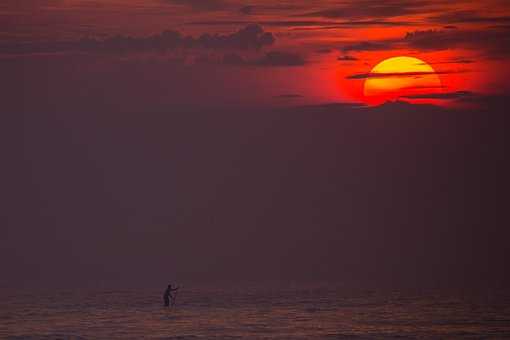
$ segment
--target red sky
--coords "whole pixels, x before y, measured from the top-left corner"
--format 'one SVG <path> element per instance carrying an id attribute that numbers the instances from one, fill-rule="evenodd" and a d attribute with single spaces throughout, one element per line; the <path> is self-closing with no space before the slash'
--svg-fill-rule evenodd
<path id="1" fill-rule="evenodd" d="M 46 0 L 14 1 L 9 0 L 0 4 L 0 52 L 4 58 L 45 58 L 52 54 L 56 58 L 63 55 L 88 55 L 90 59 L 102 59 L 102 64 L 151 59 L 183 63 L 193 72 L 202 73 L 203 82 L 211 85 L 210 92 L 219 91 L 212 78 L 222 75 L 224 91 L 213 96 L 223 103 L 231 101 L 228 94 L 233 89 L 251 89 L 235 95 L 243 97 L 242 102 L 293 104 L 341 101 L 364 101 L 362 90 L 364 79 L 347 79 L 353 75 L 368 73 L 374 65 L 388 57 L 403 55 L 414 56 L 432 65 L 440 75 L 444 93 L 497 94 L 508 90 L 510 31 L 510 5 L 505 1 L 458 1 L 454 3 L 430 0 L 353 1 L 294 1 L 162 0 L 100 1 Z M 136 45 L 125 51 L 110 49 L 107 54 L 99 48 L 77 49 L 59 43 L 76 41 L 87 36 L 100 41 L 118 35 L 143 39 L 167 30 L 173 30 L 196 38 L 203 34 L 229 35 L 245 27 L 254 22 L 273 35 L 275 42 L 260 47 L 250 46 L 241 49 L 230 46 L 208 46 L 168 48 L 164 54 L 152 48 L 141 50 Z M 244 62 L 224 62 L 225 55 L 239 56 Z M 279 54 L 269 60 L 264 56 L 275 51 Z M 132 88 L 143 97 L 147 90 Z M 153 79 L 159 83 L 173 80 Z"/>

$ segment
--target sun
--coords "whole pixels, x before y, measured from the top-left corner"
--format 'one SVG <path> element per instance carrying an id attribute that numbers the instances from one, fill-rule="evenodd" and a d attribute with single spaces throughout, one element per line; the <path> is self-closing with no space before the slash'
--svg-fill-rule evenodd
<path id="1" fill-rule="evenodd" d="M 401 98 L 411 98 L 418 95 L 426 93 L 436 93 L 442 91 L 441 81 L 436 71 L 429 64 L 418 58 L 405 56 L 399 56 L 386 59 L 378 63 L 366 76 L 363 90 L 365 98 L 369 103 L 376 104 L 391 100 L 395 100 Z"/>

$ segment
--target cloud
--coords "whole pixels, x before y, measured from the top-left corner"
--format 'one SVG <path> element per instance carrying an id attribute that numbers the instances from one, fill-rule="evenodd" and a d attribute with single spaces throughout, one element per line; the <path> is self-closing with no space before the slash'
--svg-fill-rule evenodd
<path id="1" fill-rule="evenodd" d="M 306 27 L 307 29 L 311 29 L 315 27 L 318 29 L 333 29 L 349 27 L 360 27 L 360 28 L 368 26 L 404 26 L 412 24 L 411 22 L 393 21 L 372 20 L 352 21 L 332 21 L 310 20 L 282 20 L 274 21 L 270 20 L 268 21 L 258 21 L 257 23 L 264 26 L 291 27 Z M 199 21 L 189 22 L 190 25 L 198 25 L 211 26 L 246 25 L 251 23 L 250 21 L 240 20 L 218 20 L 214 21 Z"/>
<path id="2" fill-rule="evenodd" d="M 481 16 L 479 11 L 463 10 L 465 11 L 459 11 L 449 12 L 430 17 L 428 18 L 432 22 L 446 24 L 476 23 L 510 23 L 510 16 L 501 16 L 493 17 Z"/>
<path id="3" fill-rule="evenodd" d="M 306 63 L 302 56 L 294 53 L 281 51 L 272 51 L 265 54 L 265 56 L 258 61 L 257 64 L 263 66 L 301 66 Z"/>
<path id="4" fill-rule="evenodd" d="M 333 102 L 331 103 L 319 104 L 305 105 L 294 108 L 295 109 L 307 110 L 311 109 L 314 110 L 318 109 L 325 112 L 328 111 L 332 113 L 337 113 L 347 109 L 352 109 L 356 110 L 361 109 L 370 109 L 365 103 L 355 102 Z"/>
<path id="5" fill-rule="evenodd" d="M 390 0 L 386 1 L 374 0 L 363 0 L 353 2 L 345 3 L 341 5 L 317 11 L 305 13 L 297 16 L 308 17 L 339 18 L 348 19 L 382 18 L 388 18 L 419 13 L 425 8 L 431 5 L 429 1 L 415 0 Z"/>
<path id="6" fill-rule="evenodd" d="M 339 56 L 337 59 L 337 60 L 342 61 L 355 61 L 359 60 L 359 59 L 353 56 L 347 55 L 343 55 L 345 56 Z"/>
<path id="7" fill-rule="evenodd" d="M 434 71 L 426 72 L 428 71 L 406 72 L 390 72 L 364 73 L 351 75 L 346 77 L 346 79 L 359 79 L 378 78 L 413 77 L 417 77 L 431 75 L 460 73 L 467 72 L 466 70 L 448 70 L 444 71 Z"/>
<path id="8" fill-rule="evenodd" d="M 459 102 L 470 105 L 474 105 L 481 108 L 503 112 L 505 111 L 507 106 L 508 100 L 508 95 L 504 93 L 495 93 L 490 95 L 478 93 L 471 93 L 471 95 L 461 96 L 455 100 Z"/>
<path id="9" fill-rule="evenodd" d="M 471 64 L 476 62 L 474 60 L 466 59 L 453 59 L 455 60 L 443 61 L 435 62 L 431 62 L 425 63 L 426 62 L 420 63 L 418 64 L 422 65 L 433 65 L 452 64 Z"/>
<path id="10" fill-rule="evenodd" d="M 404 38 L 404 42 L 411 47 L 423 50 L 437 50 L 448 49 L 467 41 L 468 42 L 472 39 L 463 32 L 459 33 L 458 31 L 453 32 L 449 30 L 419 30 L 412 32 L 408 32 Z"/>
<path id="11" fill-rule="evenodd" d="M 408 47 L 423 50 L 443 50 L 455 48 L 483 49 L 492 54 L 506 54 L 510 53 L 510 35 L 508 30 L 494 29 L 482 29 L 478 30 L 432 30 L 416 31 L 407 33 L 402 42 Z"/>
<path id="12" fill-rule="evenodd" d="M 503 93 L 495 93 L 490 95 L 471 91 L 454 91 L 456 92 L 433 93 L 425 94 L 427 93 L 413 95 L 401 96 L 405 99 L 425 99 L 448 100 L 459 104 L 466 105 L 477 108 L 477 112 L 482 109 L 492 113 L 499 112 L 503 112 L 507 106 L 507 95 Z"/>
<path id="13" fill-rule="evenodd" d="M 455 100 L 460 99 L 471 98 L 475 96 L 474 92 L 468 91 L 456 91 L 456 92 L 434 93 L 425 94 L 421 94 L 402 96 L 403 98 L 414 99 L 430 99 L 451 100 Z"/>
<path id="14" fill-rule="evenodd" d="M 203 34 L 196 38 L 189 36 L 183 36 L 180 32 L 169 30 L 158 34 L 145 37 L 136 37 L 119 35 L 101 40 L 90 38 L 84 38 L 76 41 L 58 42 L 30 43 L 13 43 L 0 45 L 0 53 L 13 54 L 44 53 L 67 52 L 123 52 L 164 51 L 179 48 L 222 49 L 234 49 L 247 50 L 252 49 L 256 50 L 266 46 L 272 45 L 275 41 L 273 34 L 269 32 L 265 32 L 261 26 L 255 24 L 251 24 L 232 34 L 220 35 Z"/>
<path id="15" fill-rule="evenodd" d="M 195 10 L 202 11 L 212 11 L 219 10 L 223 9 L 227 7 L 227 3 L 222 0 L 165 0 L 165 2 L 180 5 L 185 5 L 190 7 Z"/>
<path id="16" fill-rule="evenodd" d="M 275 39 L 272 33 L 265 32 L 261 26 L 256 24 L 250 24 L 237 32 L 229 35 L 215 35 L 205 34 L 199 37 L 197 40 L 199 46 L 213 49 L 220 48 L 256 49 L 260 49 L 264 46 L 272 45 L 274 43 Z"/>
<path id="17" fill-rule="evenodd" d="M 458 48 L 470 49 L 480 51 L 485 51 L 487 57 L 496 57 L 510 54 L 510 29 L 498 27 L 499 28 L 470 29 L 462 30 L 458 29 L 420 30 L 409 32 L 401 39 L 395 39 L 372 41 L 364 41 L 347 43 L 339 49 L 344 52 L 379 51 L 397 49 L 413 49 L 421 51 L 437 51 Z M 470 61 L 459 61 L 455 63 L 470 63 Z"/>

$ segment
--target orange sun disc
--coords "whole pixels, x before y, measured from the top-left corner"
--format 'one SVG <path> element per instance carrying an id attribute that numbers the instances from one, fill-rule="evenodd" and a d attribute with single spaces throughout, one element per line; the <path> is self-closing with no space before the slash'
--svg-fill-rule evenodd
<path id="1" fill-rule="evenodd" d="M 391 100 L 395 100 L 402 97 L 406 97 L 411 98 L 416 95 L 427 93 L 436 93 L 441 92 L 442 88 L 440 78 L 434 69 L 427 63 L 415 57 L 399 56 L 386 59 L 377 64 L 366 76 L 364 87 L 364 96 L 368 103 L 376 104 Z"/>

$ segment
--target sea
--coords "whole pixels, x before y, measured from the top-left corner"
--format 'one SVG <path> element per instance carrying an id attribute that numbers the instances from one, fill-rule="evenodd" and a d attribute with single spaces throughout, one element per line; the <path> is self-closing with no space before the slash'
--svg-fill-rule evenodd
<path id="1" fill-rule="evenodd" d="M 453 339 L 459 338 L 478 339 L 510 339 L 510 294 L 500 291 L 489 290 L 457 292 L 432 290 L 422 291 L 405 291 L 354 289 L 325 285 L 297 286 L 281 287 L 253 286 L 241 287 L 181 287 L 172 308 L 164 308 L 162 296 L 165 288 L 117 290 L 105 289 L 84 289 L 41 291 L 2 291 L 0 306 L 0 338 L 5 339 L 294 339 Z"/>

